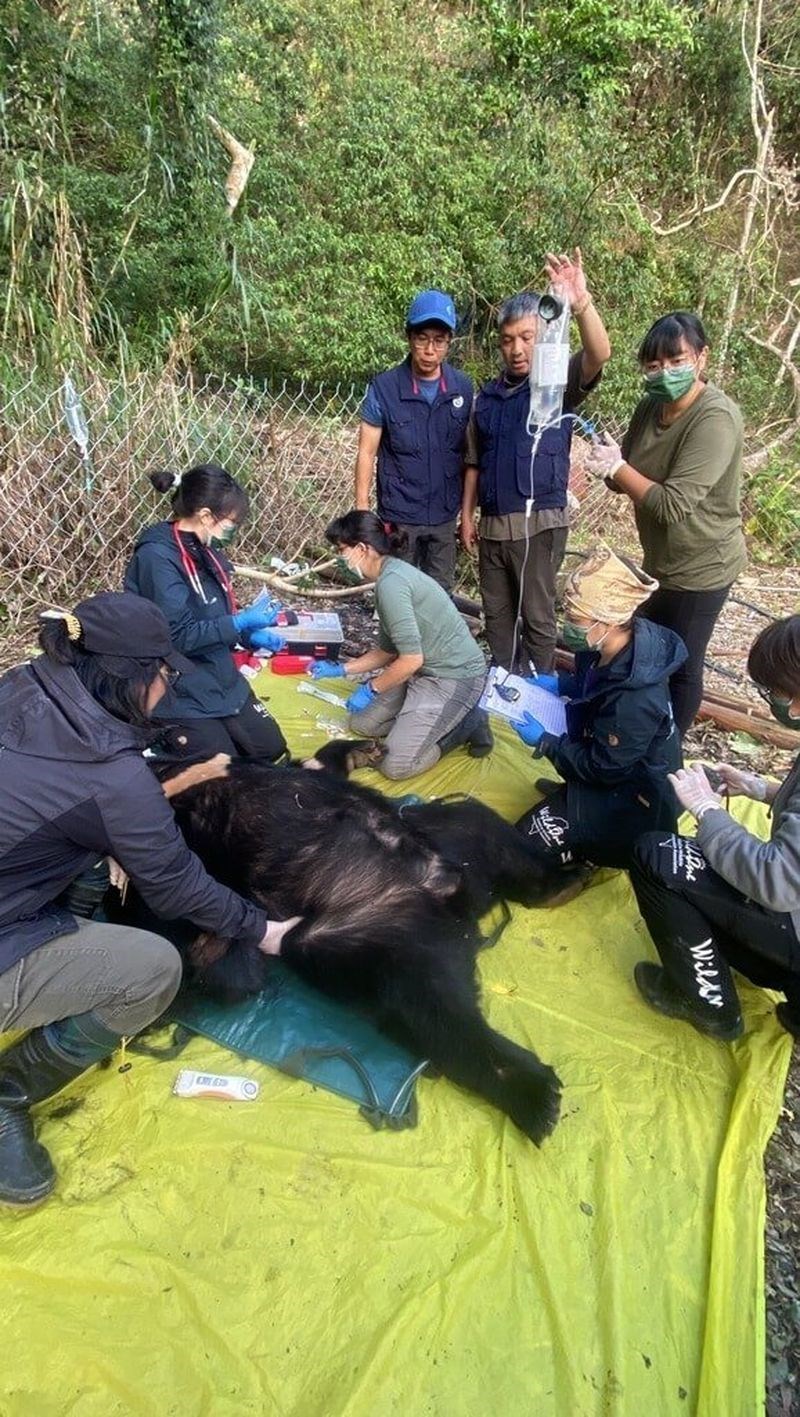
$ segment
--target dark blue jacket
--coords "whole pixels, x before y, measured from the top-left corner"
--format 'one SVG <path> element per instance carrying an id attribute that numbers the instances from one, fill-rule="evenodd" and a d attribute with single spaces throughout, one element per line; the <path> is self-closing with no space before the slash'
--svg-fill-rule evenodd
<path id="1" fill-rule="evenodd" d="M 385 417 L 377 460 L 377 503 L 379 515 L 386 520 L 409 525 L 438 525 L 456 518 L 462 501 L 465 438 L 472 407 L 473 385 L 468 377 L 445 362 L 439 388 L 434 404 L 429 404 L 422 393 L 416 390 L 409 357 L 403 363 L 375 377 L 372 386 Z"/>
<path id="2" fill-rule="evenodd" d="M 50 939 L 77 928 L 72 914 L 55 903 L 67 886 L 105 854 L 118 860 L 153 911 L 164 919 L 187 918 L 206 931 L 258 941 L 267 929 L 264 913 L 214 880 L 184 842 L 164 793 L 143 757 L 141 733 L 108 714 L 88 694 L 74 670 L 41 657 L 0 677 L 0 973 Z"/>
<path id="3" fill-rule="evenodd" d="M 485 515 L 504 515 L 524 511 L 528 499 L 532 499 L 534 510 L 565 508 L 567 500 L 573 422 L 568 419 L 557 426 L 544 428 L 532 467 L 533 434 L 528 433 L 529 387 L 527 379 L 516 385 L 510 385 L 501 377 L 484 385 L 478 395 L 475 407 L 475 426 L 477 439 L 479 475 L 478 497 L 481 513 Z"/>
<path id="4" fill-rule="evenodd" d="M 681 744 L 673 719 L 668 680 L 688 656 L 683 642 L 675 632 L 642 618 L 633 620 L 633 641 L 608 664 L 601 667 L 596 650 L 577 654 L 574 675 L 559 675 L 560 691 L 571 696 L 567 708 L 567 733 L 561 736 L 545 735 L 536 752 L 548 758 L 566 781 L 569 829 L 567 845 L 586 847 L 586 856 L 599 864 L 626 864 L 626 854 L 641 833 L 648 830 L 674 831 L 677 823 L 677 802 L 666 775 L 681 766 Z"/>
<path id="5" fill-rule="evenodd" d="M 182 676 L 160 704 L 155 715 L 156 719 L 223 718 L 238 714 L 250 696 L 249 686 L 233 662 L 231 651 L 238 639 L 223 585 L 205 547 L 194 534 L 181 533 L 182 542 L 196 570 L 202 592 L 198 595 L 185 571 L 175 539 L 172 522 L 161 522 L 141 532 L 124 578 L 124 589 L 154 601 L 167 617 L 174 646 L 195 663 L 196 672 Z M 219 550 L 213 554 L 230 577 L 233 566 Z"/>

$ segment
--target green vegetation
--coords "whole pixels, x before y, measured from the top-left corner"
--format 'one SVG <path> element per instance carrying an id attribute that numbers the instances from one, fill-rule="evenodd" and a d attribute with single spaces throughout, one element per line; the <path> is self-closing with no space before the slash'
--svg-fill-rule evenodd
<path id="1" fill-rule="evenodd" d="M 492 310 L 509 290 L 541 281 L 544 251 L 581 244 L 592 285 L 610 327 L 616 354 L 604 385 L 603 412 L 621 419 L 635 394 L 637 340 L 654 316 L 675 305 L 700 309 L 725 355 L 725 381 L 755 428 L 767 402 L 774 420 L 791 416 L 788 379 L 774 397 L 778 356 L 751 343 L 752 331 L 785 345 L 797 320 L 794 157 L 800 132 L 797 80 L 799 21 L 790 0 L 773 0 L 745 11 L 744 37 L 755 79 L 742 55 L 742 6 L 729 0 L 544 0 L 399 0 L 114 0 L 5 0 L 0 169 L 4 228 L 0 270 L 5 292 L 0 348 L 7 365 L 80 366 L 84 361 L 321 379 L 360 378 L 397 355 L 404 308 L 412 291 L 432 282 L 452 289 L 463 319 L 461 358 L 477 373 L 492 360 Z M 210 113 L 257 155 L 248 186 L 231 220 L 222 194 L 228 159 L 205 121 Z M 776 113 L 757 176 L 751 96 L 763 130 L 768 107 Z M 738 170 L 745 169 L 723 203 L 715 205 Z"/>

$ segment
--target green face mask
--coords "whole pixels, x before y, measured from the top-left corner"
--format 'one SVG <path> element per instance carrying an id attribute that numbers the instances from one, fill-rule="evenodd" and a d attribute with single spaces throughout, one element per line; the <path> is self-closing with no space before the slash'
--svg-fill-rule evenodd
<path id="1" fill-rule="evenodd" d="M 689 391 L 695 381 L 696 375 L 694 367 L 686 365 L 679 368 L 663 369 L 653 376 L 645 375 L 643 380 L 645 390 L 648 395 L 661 402 L 671 402 L 677 400 Z"/>
<path id="2" fill-rule="evenodd" d="M 225 528 L 223 532 L 219 535 L 211 538 L 211 543 L 212 547 L 223 548 L 229 545 L 234 539 L 237 533 L 238 528 L 234 523 Z"/>
<path id="3" fill-rule="evenodd" d="M 589 649 L 588 640 L 588 632 L 586 628 L 579 627 L 568 621 L 563 621 L 561 628 L 561 638 L 566 649 L 576 653 Z"/>
<path id="4" fill-rule="evenodd" d="M 773 717 L 784 726 L 800 733 L 800 717 L 793 716 L 790 712 L 790 700 L 769 693 L 766 697 Z"/>

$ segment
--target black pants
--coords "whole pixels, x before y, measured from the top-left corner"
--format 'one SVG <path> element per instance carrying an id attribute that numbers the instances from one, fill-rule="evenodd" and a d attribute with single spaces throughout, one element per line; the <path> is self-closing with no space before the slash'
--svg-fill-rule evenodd
<path id="1" fill-rule="evenodd" d="M 694 839 L 653 832 L 642 837 L 635 848 L 630 878 L 641 912 L 670 981 L 699 1004 L 708 1006 L 710 1016 L 736 1018 L 740 1009 L 730 965 L 758 986 L 783 992 L 791 1006 L 800 1007 L 800 944 L 790 914 L 769 911 L 753 902 L 723 880 L 706 862 Z"/>
<path id="2" fill-rule="evenodd" d="M 397 553 L 400 558 L 408 561 L 440 584 L 449 594 L 453 589 L 456 561 L 456 519 L 439 525 L 418 525 L 400 524 L 398 530 L 405 533 L 408 538 L 407 550 Z"/>
<path id="3" fill-rule="evenodd" d="M 504 669 L 530 674 L 532 664 L 537 672 L 549 672 L 553 666 L 556 641 L 556 578 L 565 554 L 568 532 L 567 527 L 558 527 L 533 533 L 525 562 L 526 540 L 498 541 L 481 538 L 479 542 L 479 574 L 487 637 L 493 661 Z M 521 609 L 521 631 L 517 647 L 516 665 L 511 663 L 523 565 L 525 570 Z"/>
<path id="4" fill-rule="evenodd" d="M 683 737 L 693 721 L 702 699 L 705 654 L 716 623 L 731 587 L 727 586 L 720 589 L 697 591 L 662 589 L 656 591 L 638 613 L 652 621 L 671 629 L 681 637 L 688 651 L 688 659 L 670 678 L 670 690 L 675 720 L 679 733 Z"/>
<path id="5" fill-rule="evenodd" d="M 185 757 L 212 756 L 220 752 L 235 756 L 264 758 L 274 762 L 287 755 L 287 746 L 280 727 L 261 702 L 251 692 L 239 714 L 222 718 L 194 718 L 183 720 L 172 720 L 164 735 L 164 743 L 169 751 Z"/>
<path id="6" fill-rule="evenodd" d="M 583 863 L 620 870 L 629 870 L 635 844 L 646 832 L 666 822 L 675 827 L 675 813 L 660 800 L 646 805 L 643 795 L 624 785 L 620 788 L 603 789 L 602 796 L 608 799 L 604 822 L 600 824 L 596 803 L 590 815 L 578 805 L 571 816 L 569 808 L 567 786 L 550 793 L 516 822 L 516 828 L 525 835 L 532 850 L 556 873 Z"/>

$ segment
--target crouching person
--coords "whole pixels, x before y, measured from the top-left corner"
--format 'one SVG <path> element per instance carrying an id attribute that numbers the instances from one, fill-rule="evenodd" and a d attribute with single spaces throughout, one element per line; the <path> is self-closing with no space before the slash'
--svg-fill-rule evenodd
<path id="1" fill-rule="evenodd" d="M 786 1000 L 775 1009 L 780 1023 L 796 1038 L 800 1038 L 800 755 L 782 785 L 723 764 L 716 771 L 728 795 L 742 795 L 771 804 L 771 840 L 758 839 L 728 814 L 702 767 L 679 772 L 674 780 L 677 797 L 698 822 L 696 838 L 647 834 L 636 846 L 631 871 L 631 885 L 662 963 L 640 962 L 634 971 L 638 990 L 650 1006 L 724 1042 L 741 1036 L 743 1025 L 732 967 L 758 986 L 782 992 Z M 747 668 L 780 723 L 800 730 L 800 614 L 769 625 L 753 642 Z"/>
<path id="2" fill-rule="evenodd" d="M 345 663 L 325 662 L 311 667 L 313 677 L 347 677 L 375 673 L 348 698 L 349 728 L 359 736 L 385 740 L 385 753 L 377 768 L 386 776 L 398 780 L 423 772 L 454 747 L 465 743 L 473 757 L 485 756 L 493 746 L 486 713 L 477 706 L 485 685 L 486 669 L 484 658 L 447 593 L 430 577 L 393 554 L 403 548 L 403 535 L 388 531 L 375 513 L 354 510 L 330 523 L 325 536 L 340 551 L 350 568 L 376 584 L 375 599 L 379 625 L 379 647 Z"/>
<path id="3" fill-rule="evenodd" d="M 100 594 L 80 604 L 74 613 L 43 618 L 39 637 L 43 655 L 1 677 L 0 689 L 0 1030 L 33 1030 L 0 1055 L 0 1202 L 21 1208 L 37 1204 L 52 1191 L 56 1176 L 48 1153 L 36 1140 L 29 1110 L 116 1049 L 121 1037 L 135 1034 L 160 1015 L 173 999 L 181 979 L 181 960 L 172 945 L 157 933 L 77 919 L 59 901 L 67 887 L 101 856 L 110 855 L 126 871 L 154 912 L 165 919 L 188 918 L 202 929 L 256 941 L 266 953 L 276 953 L 291 922 L 269 922 L 264 913 L 212 879 L 184 842 L 165 796 L 142 756 L 148 721 L 172 679 L 193 665 L 173 650 L 166 619 L 156 605 L 132 594 Z"/>
<path id="4" fill-rule="evenodd" d="M 532 681 L 549 693 L 567 696 L 567 732 L 557 737 L 530 714 L 515 728 L 522 740 L 554 765 L 565 781 L 555 788 L 547 781 L 537 784 L 548 791 L 545 798 L 516 823 L 553 869 L 553 905 L 576 895 L 595 865 L 627 869 L 635 841 L 649 828 L 672 832 L 677 824 L 677 803 L 667 775 L 680 765 L 680 742 L 673 720 L 668 679 L 687 657 L 685 647 L 676 633 L 633 615 L 658 586 L 642 571 L 605 548 L 593 554 L 566 581 L 562 641 L 575 652 L 574 674 L 540 675 Z"/>

